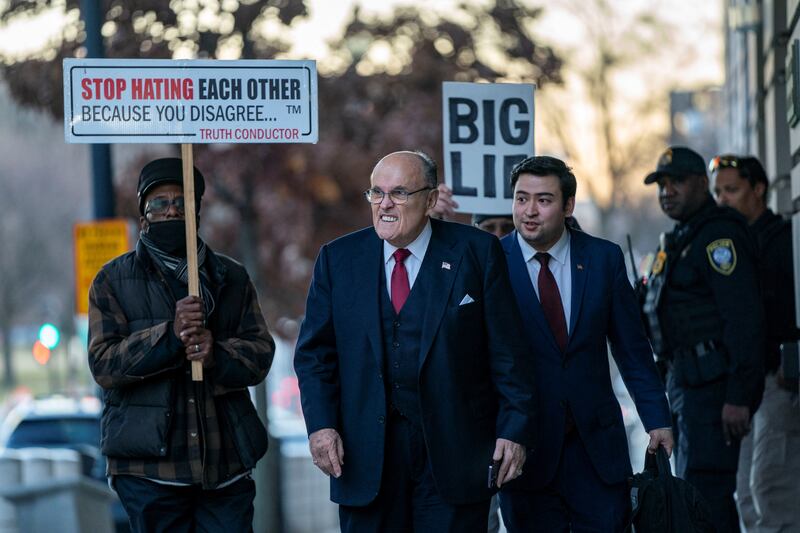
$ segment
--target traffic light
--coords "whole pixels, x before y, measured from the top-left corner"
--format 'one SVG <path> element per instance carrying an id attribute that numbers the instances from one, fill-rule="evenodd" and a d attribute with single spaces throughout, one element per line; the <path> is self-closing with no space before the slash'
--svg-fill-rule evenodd
<path id="1" fill-rule="evenodd" d="M 41 365 L 45 365 L 49 361 L 50 355 L 50 349 L 41 342 L 42 341 L 37 340 L 33 346 L 32 352 L 35 360 Z"/>
<path id="2" fill-rule="evenodd" d="M 49 350 L 54 349 L 58 344 L 60 340 L 60 333 L 57 327 L 50 323 L 45 323 L 40 328 L 38 334 L 38 339 L 41 344 Z"/>

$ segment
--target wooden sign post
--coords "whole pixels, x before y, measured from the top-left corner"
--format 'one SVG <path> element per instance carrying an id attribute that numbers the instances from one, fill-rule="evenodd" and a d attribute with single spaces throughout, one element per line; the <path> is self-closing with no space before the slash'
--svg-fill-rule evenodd
<path id="1" fill-rule="evenodd" d="M 193 160 L 193 145 L 186 143 L 181 145 L 181 150 L 183 177 L 184 207 L 188 277 L 188 294 L 192 296 L 200 296 L 199 285 L 199 270 L 197 252 L 197 233 Z M 203 367 L 201 361 L 192 361 L 191 368 L 192 381 L 203 381 Z"/>

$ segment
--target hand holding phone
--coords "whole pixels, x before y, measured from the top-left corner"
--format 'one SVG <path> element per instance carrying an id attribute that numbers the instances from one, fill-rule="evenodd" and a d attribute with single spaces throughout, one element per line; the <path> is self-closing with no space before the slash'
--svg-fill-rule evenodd
<path id="1" fill-rule="evenodd" d="M 496 488 L 498 474 L 501 462 L 500 460 L 493 460 L 488 469 L 488 487 L 486 488 L 492 489 Z"/>

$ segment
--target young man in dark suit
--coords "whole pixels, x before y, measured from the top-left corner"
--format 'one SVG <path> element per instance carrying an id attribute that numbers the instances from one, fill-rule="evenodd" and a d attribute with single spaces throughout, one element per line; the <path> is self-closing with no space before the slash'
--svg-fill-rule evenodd
<path id="1" fill-rule="evenodd" d="M 533 393 L 532 374 L 517 312 L 500 243 L 495 237 L 470 226 L 429 219 L 428 212 L 437 202 L 436 164 L 421 152 L 396 152 L 384 157 L 374 168 L 366 197 L 372 208 L 373 227 L 349 234 L 322 247 L 317 260 L 295 355 L 295 363 L 313 460 L 322 471 L 331 476 L 331 499 L 340 505 L 341 530 L 346 532 L 421 531 L 486 531 L 489 501 L 494 489 L 489 487 L 487 472 L 494 459 L 498 487 L 520 475 L 532 437 Z"/>
<path id="2" fill-rule="evenodd" d="M 612 388 L 608 360 L 608 344 L 650 438 L 649 449 L 654 452 L 661 445 L 670 453 L 673 445 L 670 415 L 664 390 L 643 327 L 634 294 L 627 277 L 622 251 L 617 245 L 567 227 L 565 221 L 574 212 L 576 180 L 569 167 L 556 157 L 538 156 L 521 161 L 512 171 L 513 215 L 516 230 L 502 240 L 517 304 L 524 318 L 524 331 L 533 355 L 537 405 L 536 444 L 522 477 L 501 491 L 501 510 L 509 532 L 622 531 L 630 512 L 627 480 L 632 474 L 622 413 Z"/>

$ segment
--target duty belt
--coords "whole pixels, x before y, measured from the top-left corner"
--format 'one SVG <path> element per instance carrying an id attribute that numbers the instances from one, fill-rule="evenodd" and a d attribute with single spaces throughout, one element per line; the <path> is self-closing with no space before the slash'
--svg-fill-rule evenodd
<path id="1" fill-rule="evenodd" d="M 694 355 L 695 357 L 700 358 L 712 352 L 719 352 L 723 350 L 723 344 L 717 340 L 706 340 L 689 347 L 684 347 L 673 349 L 673 355 Z"/>

